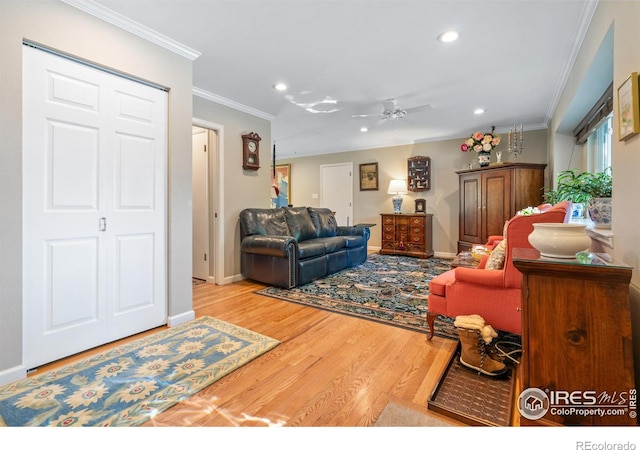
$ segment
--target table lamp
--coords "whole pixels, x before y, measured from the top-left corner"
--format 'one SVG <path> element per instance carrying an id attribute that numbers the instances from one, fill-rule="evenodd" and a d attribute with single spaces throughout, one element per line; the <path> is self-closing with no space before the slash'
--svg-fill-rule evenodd
<path id="1" fill-rule="evenodd" d="M 395 214 L 401 214 L 401 207 L 403 199 L 402 199 L 401 195 L 405 195 L 408 193 L 406 181 L 402 179 L 396 179 L 390 181 L 388 189 L 388 194 L 395 196 L 392 199 Z"/>

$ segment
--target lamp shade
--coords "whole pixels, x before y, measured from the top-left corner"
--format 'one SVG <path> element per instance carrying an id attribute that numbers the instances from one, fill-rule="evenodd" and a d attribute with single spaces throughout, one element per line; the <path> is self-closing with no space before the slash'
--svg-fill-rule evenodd
<path id="1" fill-rule="evenodd" d="M 393 195 L 404 195 L 408 193 L 406 181 L 402 179 L 395 179 L 390 181 L 388 189 L 388 194 Z"/>

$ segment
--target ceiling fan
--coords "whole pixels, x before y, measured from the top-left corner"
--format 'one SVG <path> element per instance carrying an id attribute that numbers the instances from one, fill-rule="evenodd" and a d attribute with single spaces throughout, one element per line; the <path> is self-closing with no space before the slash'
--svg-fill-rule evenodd
<path id="1" fill-rule="evenodd" d="M 397 104 L 397 100 L 392 98 L 384 101 L 383 104 L 383 108 L 381 113 L 373 114 L 364 114 L 352 115 L 353 118 L 370 117 L 378 117 L 382 120 L 397 120 L 402 118 L 409 114 L 425 110 L 431 109 L 431 105 L 424 105 L 406 109 L 400 108 Z"/>

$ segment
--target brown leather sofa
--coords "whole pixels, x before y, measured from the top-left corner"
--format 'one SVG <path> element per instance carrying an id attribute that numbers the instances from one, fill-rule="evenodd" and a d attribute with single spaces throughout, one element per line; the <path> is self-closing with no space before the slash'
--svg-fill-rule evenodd
<path id="1" fill-rule="evenodd" d="M 370 234 L 368 227 L 348 226 L 338 226 L 334 214 L 328 208 L 298 207 L 285 207 L 276 209 L 265 209 L 251 208 L 242 210 L 240 214 L 241 250 L 241 271 L 243 276 L 263 283 L 288 289 L 305 284 L 341 270 L 364 263 L 367 258 L 367 244 Z"/>

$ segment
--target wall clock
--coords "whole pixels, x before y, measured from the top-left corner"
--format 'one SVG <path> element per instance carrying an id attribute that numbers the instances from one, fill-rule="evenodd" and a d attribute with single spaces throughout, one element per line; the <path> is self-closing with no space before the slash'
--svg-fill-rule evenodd
<path id="1" fill-rule="evenodd" d="M 260 168 L 259 161 L 259 143 L 261 139 L 257 133 L 252 132 L 248 134 L 242 135 L 243 143 L 243 169 L 248 170 L 257 170 Z"/>

